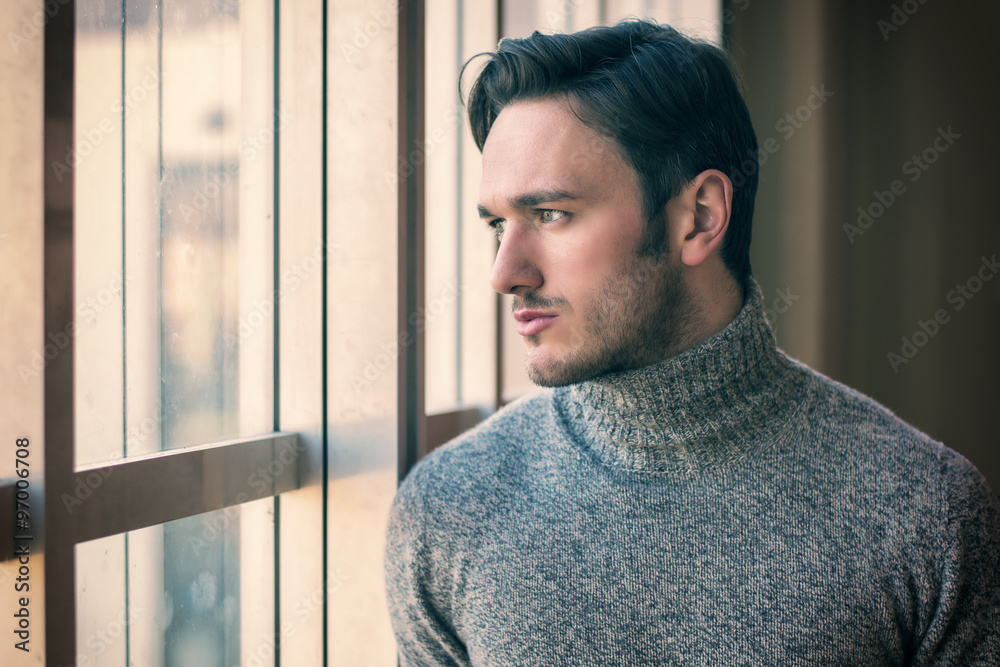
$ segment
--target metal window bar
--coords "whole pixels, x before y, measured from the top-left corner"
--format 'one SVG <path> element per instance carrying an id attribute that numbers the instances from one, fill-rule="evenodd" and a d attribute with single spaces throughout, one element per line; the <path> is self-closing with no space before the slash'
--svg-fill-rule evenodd
<path id="1" fill-rule="evenodd" d="M 44 474 L 44 498 L 34 518 L 39 530 L 31 552 L 44 558 L 44 656 L 47 664 L 74 664 L 76 656 L 76 612 L 75 545 L 79 543 L 283 493 L 301 487 L 300 455 L 303 448 L 296 433 L 276 433 L 133 458 L 111 464 L 74 468 L 74 342 L 73 338 L 44 368 L 43 436 L 36 441 L 44 465 L 32 472 Z M 74 310 L 74 228 L 73 205 L 74 177 L 59 179 L 47 168 L 43 177 L 44 301 L 43 331 L 66 331 L 71 324 Z M 44 26 L 44 152 L 51 154 L 65 143 L 65 129 L 74 125 L 75 0 L 68 0 L 62 10 L 51 16 Z M 14 481 L 0 482 L 0 501 L 14 496 Z M 0 561 L 13 555 L 13 543 L 0 543 Z"/>

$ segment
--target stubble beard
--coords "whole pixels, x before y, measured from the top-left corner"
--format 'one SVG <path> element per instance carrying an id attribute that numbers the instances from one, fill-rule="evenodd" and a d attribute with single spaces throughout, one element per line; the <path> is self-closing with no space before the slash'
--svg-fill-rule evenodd
<path id="1" fill-rule="evenodd" d="M 682 282 L 679 269 L 667 263 L 668 254 L 645 254 L 637 253 L 602 283 L 595 298 L 582 313 L 582 324 L 571 333 L 569 342 L 547 350 L 546 358 L 538 358 L 529 351 L 526 368 L 529 379 L 538 386 L 553 387 L 576 383 L 608 373 L 645 367 L 672 356 L 683 349 L 689 333 L 697 327 L 698 313 Z M 528 339 L 534 345 L 538 345 L 540 337 L 534 336 Z"/>

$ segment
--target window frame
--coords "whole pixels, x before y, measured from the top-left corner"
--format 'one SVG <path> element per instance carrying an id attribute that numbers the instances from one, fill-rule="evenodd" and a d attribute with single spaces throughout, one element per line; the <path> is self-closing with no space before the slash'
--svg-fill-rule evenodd
<path id="1" fill-rule="evenodd" d="M 331 371 L 327 240 L 337 235 L 327 228 L 329 211 L 331 108 L 341 51 L 331 32 L 337 10 L 318 0 L 284 6 L 274 0 L 274 110 L 294 110 L 295 123 L 284 132 L 275 127 L 273 235 L 275 290 L 280 276 L 320 248 L 322 267 L 315 280 L 276 301 L 274 339 L 274 431 L 261 435 L 130 457 L 109 463 L 75 465 L 74 438 L 74 339 L 47 363 L 20 422 L 32 444 L 33 501 L 39 504 L 31 560 L 45 565 L 32 585 L 32 652 L 49 664 L 75 664 L 78 642 L 76 544 L 269 497 L 274 499 L 275 577 L 274 654 L 289 664 L 316 665 L 334 662 L 336 636 L 328 599 L 341 585 L 332 551 L 345 547 L 331 542 L 329 520 L 335 510 L 329 489 L 340 471 L 330 444 L 337 438 L 328 375 Z M 76 28 L 74 0 L 68 0 L 45 23 L 39 39 L 21 48 L 36 51 L 40 80 L 31 82 L 44 128 L 37 137 L 23 137 L 18 144 L 43 164 L 37 188 L 17 193 L 18 206 L 38 208 L 31 220 L 31 254 L 38 257 L 39 274 L 26 279 L 14 307 L 37 303 L 37 314 L 26 308 L 24 328 L 30 328 L 32 347 L 50 331 L 67 331 L 74 315 L 74 177 L 57 179 L 46 163 L 72 140 Z M 423 331 L 418 331 L 411 316 L 422 309 L 424 299 L 423 250 L 423 167 L 416 178 L 408 178 L 397 194 L 399 271 L 394 298 L 397 333 L 410 332 L 416 342 L 402 349 L 396 370 L 396 477 L 401 480 L 414 464 L 435 447 L 474 425 L 500 404 L 502 376 L 496 371 L 496 404 L 427 415 L 424 405 Z M 426 0 L 402 1 L 393 20 L 399 31 L 397 156 L 405 158 L 427 135 L 423 94 Z M 323 611 L 294 626 L 295 641 L 287 641 L 284 622 L 295 622 L 303 600 L 319 600 Z M 85 502 L 66 513 L 63 497 L 81 487 L 91 490 Z M 261 469 L 277 471 L 265 488 L 245 484 L 248 476 Z M 493 294 L 496 310 L 496 362 L 501 359 L 502 301 Z M 14 544 L 0 542 L 0 567 L 9 567 Z M 13 484 L 0 481 L 0 509 L 16 490 Z M 367 6 L 350 15 L 352 20 L 375 16 Z M 502 15 L 496 3 L 497 26 Z"/>
<path id="2" fill-rule="evenodd" d="M 275 651 L 280 650 L 280 609 L 290 607 L 286 599 L 298 590 L 313 590 L 323 585 L 321 567 L 295 572 L 295 581 L 284 591 L 277 582 L 290 574 L 279 553 L 298 546 L 291 536 L 306 521 L 322 516 L 320 499 L 306 499 L 312 510 L 280 525 L 280 495 L 322 483 L 323 426 L 317 419 L 305 424 L 294 411 L 280 408 L 279 389 L 299 380 L 291 369 L 315 364 L 315 357 L 303 363 L 299 337 L 321 338 L 324 318 L 318 285 L 299 294 L 321 312 L 309 333 L 278 336 L 281 311 L 295 304 L 282 303 L 275 309 L 274 344 L 275 427 L 285 416 L 299 428 L 294 433 L 281 431 L 171 450 L 94 465 L 75 465 L 74 375 L 76 348 L 74 336 L 74 172 L 60 178 L 43 165 L 40 191 L 23 193 L 23 203 L 35 196 L 41 200 L 41 231 L 30 250 L 41 259 L 41 284 L 25 281 L 21 304 L 35 300 L 43 306 L 37 317 L 26 316 L 23 326 L 48 331 L 72 332 L 65 346 L 44 364 L 40 401 L 26 400 L 32 407 L 20 422 L 40 424 L 42 433 L 19 434 L 31 442 L 32 536 L 4 534 L 0 547 L 0 561 L 17 564 L 15 547 L 29 545 L 32 561 L 44 564 L 30 590 L 32 621 L 31 651 L 42 656 L 46 664 L 76 664 L 77 655 L 76 549 L 77 544 L 270 497 L 274 499 L 275 533 Z M 41 60 L 41 81 L 35 84 L 42 102 L 43 133 L 21 143 L 40 156 L 56 155 L 74 131 L 75 2 L 71 0 L 45 20 L 42 39 L 30 46 Z M 316 240 L 305 240 L 307 230 L 282 230 L 278 222 L 282 196 L 279 166 L 297 159 L 280 141 L 280 129 L 275 122 L 273 224 L 275 277 Z M 283 82 L 280 3 L 274 2 L 274 107 L 276 119 L 283 89 L 290 89 L 291 81 Z M 0 481 L 0 500 L 4 509 L 14 508 L 15 481 Z M 322 644 L 322 626 L 316 622 L 296 639 L 318 647 Z M 321 384 L 312 382 L 314 405 L 320 408 L 324 403 Z M 301 12 L 289 13 L 289 24 L 300 29 L 307 23 Z M 318 95 L 298 94 L 295 104 L 318 102 Z M 313 216 L 311 227 L 322 233 L 321 216 Z M 321 563 L 321 552 L 306 555 Z M 290 65 L 303 54 L 294 52 Z"/>

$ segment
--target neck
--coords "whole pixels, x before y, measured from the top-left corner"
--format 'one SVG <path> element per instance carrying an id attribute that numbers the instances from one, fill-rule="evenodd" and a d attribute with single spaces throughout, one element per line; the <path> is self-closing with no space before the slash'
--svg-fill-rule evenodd
<path id="1" fill-rule="evenodd" d="M 772 438 L 776 421 L 791 408 L 789 376 L 793 363 L 776 348 L 775 340 L 764 316 L 760 289 L 751 278 L 746 299 L 733 318 L 711 336 L 673 356 L 643 368 L 607 374 L 558 390 L 571 427 L 596 457 L 608 465 L 658 472 L 678 467 L 685 470 L 745 457 L 749 450 Z"/>
<path id="2" fill-rule="evenodd" d="M 697 319 L 699 325 L 684 347 L 676 351 L 679 353 L 689 347 L 693 347 L 710 338 L 730 325 L 737 317 L 743 308 L 749 291 L 733 278 L 729 270 L 722 265 L 721 259 L 715 257 L 715 261 L 711 266 L 700 265 L 687 271 L 684 278 L 687 285 L 687 292 L 692 301 L 697 304 Z"/>
<path id="3" fill-rule="evenodd" d="M 675 356 L 687 349 L 698 345 L 712 337 L 732 323 L 743 308 L 747 292 L 718 260 L 718 267 L 708 267 L 700 265 L 684 272 L 683 276 L 679 275 L 675 279 L 683 281 L 684 307 L 687 317 L 679 319 L 687 321 L 687 325 L 677 332 L 676 338 L 668 349 L 659 351 L 662 357 L 651 357 L 648 363 Z"/>

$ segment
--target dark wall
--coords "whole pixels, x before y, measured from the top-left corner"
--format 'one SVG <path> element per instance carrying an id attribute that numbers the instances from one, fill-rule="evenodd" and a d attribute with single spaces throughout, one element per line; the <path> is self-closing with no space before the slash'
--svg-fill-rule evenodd
<path id="1" fill-rule="evenodd" d="M 728 3 L 727 41 L 747 82 L 747 97 L 759 138 L 776 137 L 778 148 L 762 166 L 751 260 L 766 298 L 780 299 L 779 290 L 790 290 L 794 298 L 775 316 L 779 342 L 790 354 L 885 404 L 907 421 L 970 458 L 1000 493 L 1000 265 L 1000 218 L 996 196 L 1000 193 L 997 51 L 994 34 L 1000 19 L 1000 4 L 993 2 L 914 0 L 893 3 L 850 0 L 803 3 L 789 1 Z"/>

